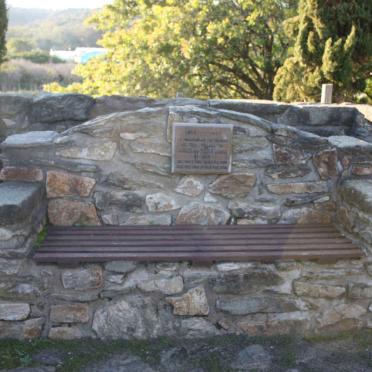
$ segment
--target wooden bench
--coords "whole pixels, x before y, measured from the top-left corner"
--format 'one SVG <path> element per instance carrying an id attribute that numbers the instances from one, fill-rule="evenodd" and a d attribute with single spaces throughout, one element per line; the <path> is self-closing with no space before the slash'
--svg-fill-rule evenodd
<path id="1" fill-rule="evenodd" d="M 249 261 L 254 260 L 271 261 L 281 259 L 307 259 L 325 261 L 334 261 L 340 259 L 360 258 L 363 254 L 360 248 L 344 237 L 332 225 L 290 225 L 278 224 L 276 225 L 230 225 L 208 226 L 183 225 L 169 226 L 110 226 L 88 227 L 49 227 L 46 238 L 35 251 L 34 258 L 37 262 L 71 263 L 90 262 L 101 262 L 117 260 L 144 261 Z"/>

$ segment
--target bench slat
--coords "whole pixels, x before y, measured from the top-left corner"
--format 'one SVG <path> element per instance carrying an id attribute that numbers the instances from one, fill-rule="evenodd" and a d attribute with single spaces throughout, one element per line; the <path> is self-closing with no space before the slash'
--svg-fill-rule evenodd
<path id="1" fill-rule="evenodd" d="M 36 250 L 34 258 L 37 262 L 99 262 L 115 260 L 152 261 L 175 261 L 184 260 L 207 261 L 223 261 L 228 260 L 239 261 L 289 259 L 327 259 L 358 258 L 362 256 L 362 251 L 343 236 L 332 225 L 234 225 L 212 226 L 179 225 L 175 226 L 110 226 L 84 227 L 53 227 L 48 230 L 48 234 L 41 247 Z"/>

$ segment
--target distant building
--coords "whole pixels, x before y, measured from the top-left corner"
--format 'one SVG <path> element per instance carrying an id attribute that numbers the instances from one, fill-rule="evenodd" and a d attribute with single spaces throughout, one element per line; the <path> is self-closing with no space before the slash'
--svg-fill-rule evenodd
<path id="1" fill-rule="evenodd" d="M 74 51 L 54 50 L 50 50 L 50 56 L 54 56 L 59 58 L 64 61 L 69 62 L 81 63 L 83 64 L 89 61 L 90 59 L 107 53 L 107 50 L 103 48 L 78 47 L 77 47 Z"/>

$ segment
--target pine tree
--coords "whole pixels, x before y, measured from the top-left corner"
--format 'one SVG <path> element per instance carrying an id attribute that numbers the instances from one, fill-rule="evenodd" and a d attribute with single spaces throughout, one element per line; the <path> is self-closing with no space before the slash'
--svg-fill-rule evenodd
<path id="1" fill-rule="evenodd" d="M 363 90 L 372 66 L 372 23 L 371 19 L 372 9 L 372 2 L 364 0 L 300 0 L 297 16 L 287 21 L 285 25 L 287 32 L 295 36 L 295 42 L 291 55 L 278 71 L 275 80 L 274 98 L 278 100 L 291 101 L 318 101 L 320 97 L 321 83 L 334 83 L 334 101 L 350 100 L 355 92 Z"/>
<path id="2" fill-rule="evenodd" d="M 1 64 L 4 60 L 6 52 L 6 33 L 8 24 L 7 11 L 5 0 L 0 0 L 0 62 Z"/>

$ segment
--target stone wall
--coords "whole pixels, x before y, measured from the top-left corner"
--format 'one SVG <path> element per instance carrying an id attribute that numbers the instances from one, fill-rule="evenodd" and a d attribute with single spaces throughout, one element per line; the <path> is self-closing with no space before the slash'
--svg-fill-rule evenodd
<path id="1" fill-rule="evenodd" d="M 142 338 L 162 335 L 196 337 L 227 333 L 274 334 L 293 332 L 309 334 L 366 327 L 372 327 L 372 308 L 371 211 L 372 143 L 344 135 L 321 136 L 300 130 L 292 125 L 303 120 L 290 118 L 313 109 L 283 105 L 228 101 L 203 102 L 186 100 L 162 102 L 132 99 L 147 106 L 136 111 L 118 112 L 124 99 L 117 96 L 113 105 L 112 97 L 95 101 L 91 109 L 105 114 L 62 132 L 44 130 L 11 135 L 1 144 L 3 167 L 0 176 L 0 248 L 0 337 L 26 338 L 44 336 L 66 339 L 84 337 L 117 338 Z M 279 261 L 274 263 L 242 263 L 226 262 L 202 266 L 186 263 L 147 263 L 123 262 L 67 267 L 34 263 L 29 255 L 45 219 L 55 225 L 146 224 L 167 224 L 334 223 L 365 249 L 366 257 L 361 260 L 348 260 L 327 264 L 312 262 Z M 186 176 L 170 174 L 171 129 L 175 122 L 204 123 L 229 123 L 234 125 L 232 175 Z M 327 115 L 328 107 L 309 114 L 314 123 Z M 289 126 L 279 122 L 287 114 Z M 244 111 L 254 107 L 259 116 Z M 362 122 L 368 134 L 368 122 Z"/>

